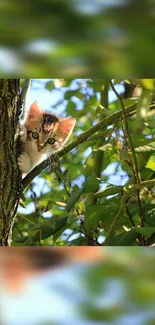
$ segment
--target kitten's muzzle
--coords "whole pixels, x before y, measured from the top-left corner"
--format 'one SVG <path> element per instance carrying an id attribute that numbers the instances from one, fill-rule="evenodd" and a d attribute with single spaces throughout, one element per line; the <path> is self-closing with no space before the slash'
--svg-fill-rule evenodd
<path id="1" fill-rule="evenodd" d="M 37 145 L 38 151 L 39 151 L 43 150 L 44 146 L 44 144 L 39 144 Z"/>

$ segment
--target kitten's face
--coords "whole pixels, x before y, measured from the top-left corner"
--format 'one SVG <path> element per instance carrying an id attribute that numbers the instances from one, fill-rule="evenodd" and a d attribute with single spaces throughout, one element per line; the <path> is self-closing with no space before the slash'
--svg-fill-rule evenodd
<path id="1" fill-rule="evenodd" d="M 65 143 L 72 132 L 76 121 L 73 117 L 69 118 L 61 119 L 49 113 L 45 113 L 41 110 L 36 102 L 31 105 L 27 120 L 26 118 L 25 124 L 27 131 L 27 142 L 31 142 L 33 149 L 43 154 L 50 152 L 54 152 L 60 149 Z"/>

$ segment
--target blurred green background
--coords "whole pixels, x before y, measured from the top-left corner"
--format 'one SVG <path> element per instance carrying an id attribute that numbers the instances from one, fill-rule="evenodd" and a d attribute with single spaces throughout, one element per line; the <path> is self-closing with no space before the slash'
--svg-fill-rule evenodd
<path id="1" fill-rule="evenodd" d="M 9 294 L 3 290 L 3 325 L 66 325 L 70 324 L 79 325 L 155 325 L 155 311 L 154 307 L 155 301 L 155 280 L 154 273 L 155 257 L 154 250 L 150 248 L 112 248 L 101 248 L 103 253 L 103 259 L 99 262 L 83 263 L 79 263 L 56 268 L 54 272 L 49 270 L 27 281 L 27 287 L 19 294 Z"/>
<path id="2" fill-rule="evenodd" d="M 107 0 L 103 1 L 95 0 L 81 0 L 77 1 L 71 0 L 32 0 L 28 0 L 24 2 L 17 0 L 1 0 L 0 7 L 0 76 L 4 76 L 32 77 L 39 78 L 44 76 L 49 78 L 60 77 L 98 77 L 121 77 L 130 76 L 153 77 L 155 35 L 154 20 L 155 4 L 154 0 Z"/>

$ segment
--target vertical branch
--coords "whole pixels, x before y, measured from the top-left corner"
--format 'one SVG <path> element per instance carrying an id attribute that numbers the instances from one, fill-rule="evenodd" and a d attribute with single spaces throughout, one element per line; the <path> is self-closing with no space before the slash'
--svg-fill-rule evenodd
<path id="1" fill-rule="evenodd" d="M 94 171 L 95 177 L 96 177 L 100 178 L 101 176 L 103 160 L 104 156 L 104 152 L 103 152 L 100 150 L 99 150 L 95 153 L 94 158 Z M 101 88 L 101 92 L 100 95 L 101 97 L 100 102 L 101 100 L 101 105 L 107 109 L 108 109 L 108 96 L 109 86 L 109 82 L 105 82 L 105 83 L 104 87 L 102 84 Z M 97 150 L 102 144 L 103 146 L 104 139 L 99 139 L 97 142 L 96 146 Z M 94 197 L 93 200 L 96 200 Z M 101 117 L 102 119 L 102 116 Z"/>
<path id="2" fill-rule="evenodd" d="M 110 82 L 111 87 L 117 97 L 120 102 L 124 119 L 125 131 L 127 139 L 125 140 L 129 143 L 128 144 L 133 156 L 134 164 L 131 165 L 133 165 L 133 169 L 135 178 L 135 183 L 139 183 L 139 185 L 141 181 L 140 174 L 138 169 L 138 165 L 136 155 L 132 141 L 130 134 L 129 128 L 128 126 L 128 122 L 127 118 L 123 101 L 121 97 L 117 91 L 116 90 L 112 82 Z"/>
<path id="3" fill-rule="evenodd" d="M 21 94 L 21 104 L 23 107 L 22 118 L 24 119 L 26 115 L 27 111 L 27 104 L 29 92 L 31 84 L 31 79 L 26 79 L 24 80 L 24 84 Z"/>
<path id="4" fill-rule="evenodd" d="M 112 222 L 107 233 L 105 240 L 102 246 L 108 246 L 109 242 L 113 235 L 115 230 L 116 224 L 117 226 L 118 221 L 124 212 L 124 211 L 126 207 L 126 195 L 123 195 L 120 201 L 120 206 L 117 213 Z"/>
<path id="5" fill-rule="evenodd" d="M 127 138 L 126 141 L 132 153 L 133 159 L 133 164 L 130 158 L 130 160 L 133 171 L 134 178 L 135 180 L 135 184 L 139 184 L 140 186 L 141 181 L 140 172 L 139 172 L 137 160 L 136 155 L 132 141 L 130 134 L 129 128 L 128 126 L 128 122 L 124 105 L 122 98 L 118 93 L 115 88 L 111 80 L 110 83 L 112 89 L 119 100 L 121 105 L 123 116 L 124 117 L 125 133 Z M 140 197 L 140 193 L 138 189 L 137 188 L 137 193 L 139 210 L 141 222 L 141 226 L 144 227 L 144 218 L 143 214 L 141 201 Z"/>

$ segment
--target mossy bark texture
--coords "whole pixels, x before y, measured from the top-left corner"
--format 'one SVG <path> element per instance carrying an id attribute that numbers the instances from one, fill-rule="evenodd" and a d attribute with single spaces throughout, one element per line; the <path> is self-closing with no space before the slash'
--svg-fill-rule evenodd
<path id="1" fill-rule="evenodd" d="M 16 215 L 19 199 L 20 178 L 19 171 L 17 166 L 18 138 L 18 123 L 20 112 L 20 104 L 19 91 L 20 93 L 19 79 L 0 79 L 0 246 L 9 246 L 11 243 L 11 236 L 13 223 Z"/>

